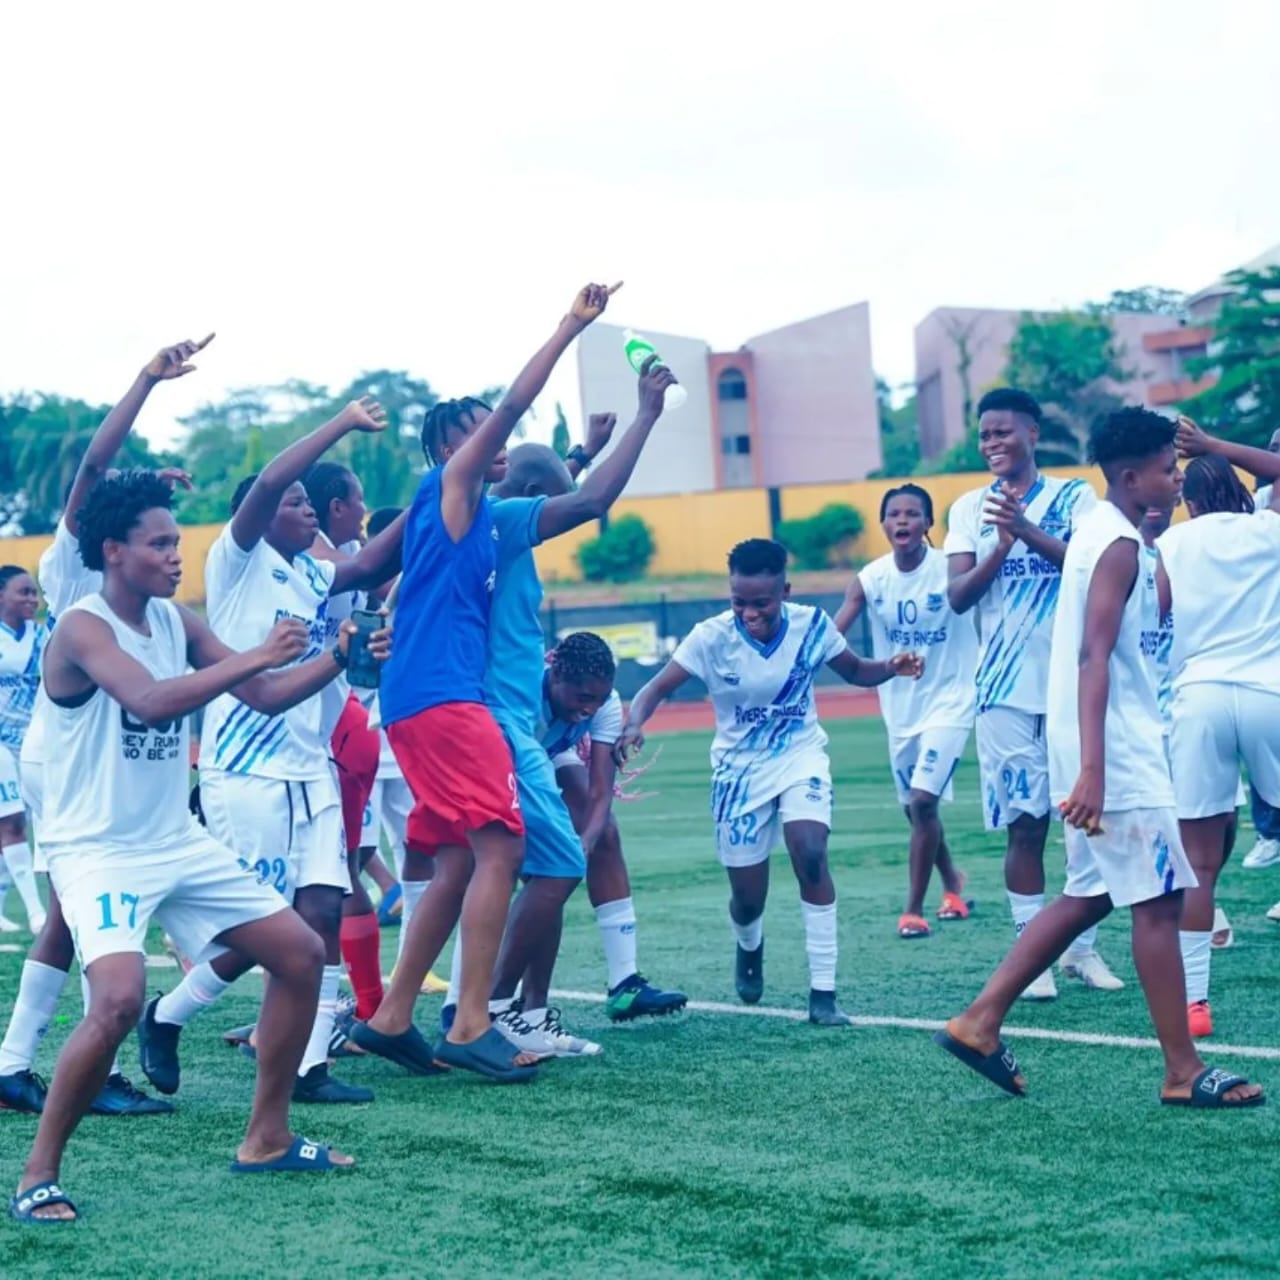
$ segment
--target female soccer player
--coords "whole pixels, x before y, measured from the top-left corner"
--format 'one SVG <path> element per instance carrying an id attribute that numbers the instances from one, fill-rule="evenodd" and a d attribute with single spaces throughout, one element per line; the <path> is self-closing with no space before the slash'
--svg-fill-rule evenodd
<path id="1" fill-rule="evenodd" d="M 616 748 L 619 764 L 644 745 L 643 727 L 658 705 L 693 676 L 701 680 L 710 693 L 717 726 L 712 748 L 711 804 L 717 850 L 731 885 L 730 918 L 736 941 L 735 986 L 744 1003 L 757 1004 L 763 993 L 763 915 L 768 890 L 769 856 L 781 833 L 799 886 L 810 969 L 809 1022 L 823 1026 L 851 1025 L 834 996 L 837 954 L 836 896 L 826 857 L 833 805 L 827 738 L 817 719 L 813 683 L 824 664 L 849 683 L 870 688 L 897 676 L 919 679 L 925 666 L 920 658 L 906 651 L 870 663 L 854 655 L 832 621 L 821 609 L 789 603 L 785 546 L 768 539 L 750 539 L 735 546 L 728 555 L 730 610 L 698 624 L 677 648 L 670 663 L 635 696 Z"/>
<path id="2" fill-rule="evenodd" d="M 1272 481 L 1280 476 L 1280 455 L 1214 440 L 1185 418 L 1179 422 L 1178 444 L 1190 458 L 1182 495 L 1192 518 L 1157 538 L 1157 575 L 1163 609 L 1173 611 L 1171 759 L 1182 839 L 1199 882 L 1186 896 L 1180 935 L 1187 980 L 1188 1014 L 1194 1036 L 1211 1035 L 1214 1026 L 1208 997 L 1215 886 L 1223 864 L 1228 827 L 1236 808 L 1242 759 L 1256 790 L 1269 805 L 1280 805 L 1280 635 L 1275 621 L 1280 617 L 1280 515 L 1267 509 L 1255 515 L 1252 497 L 1235 474 L 1232 463 Z"/>
<path id="3" fill-rule="evenodd" d="M 935 864 L 945 889 L 937 915 L 940 920 L 966 919 L 971 909 L 962 896 L 964 879 L 951 862 L 939 813 L 940 800 L 950 800 L 952 779 L 964 751 L 974 719 L 978 637 L 971 619 L 953 613 L 947 598 L 948 568 L 946 555 L 928 543 L 934 510 L 930 493 L 913 483 L 888 490 L 881 501 L 880 521 L 894 551 L 870 563 L 852 580 L 835 622 L 843 635 L 866 607 L 871 611 L 874 654 L 880 660 L 905 647 L 924 656 L 924 675 L 916 682 L 889 682 L 879 687 L 878 696 L 889 739 L 890 765 L 898 795 L 911 827 L 908 898 L 896 928 L 903 939 L 927 937 L 931 929 L 924 915 L 924 899 Z"/>

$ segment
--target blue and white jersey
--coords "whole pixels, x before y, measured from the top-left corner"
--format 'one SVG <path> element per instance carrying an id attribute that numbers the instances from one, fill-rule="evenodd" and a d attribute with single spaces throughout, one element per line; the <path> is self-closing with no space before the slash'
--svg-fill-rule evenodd
<path id="1" fill-rule="evenodd" d="M 31 719 L 40 682 L 40 660 L 49 632 L 43 624 L 27 622 L 19 632 L 0 621 L 0 744 L 10 748 L 15 755 L 19 753 Z"/>
<path id="2" fill-rule="evenodd" d="M 978 638 L 973 617 L 953 613 L 947 598 L 948 567 L 945 553 L 928 546 L 922 563 L 910 573 L 897 568 L 893 552 L 872 562 L 858 574 L 870 619 L 874 658 L 884 661 L 900 652 L 911 652 L 924 659 L 924 674 L 919 680 L 893 679 L 877 687 L 882 715 L 891 738 L 912 737 L 932 728 L 970 728 L 974 720 Z"/>
<path id="3" fill-rule="evenodd" d="M 554 717 L 546 695 L 546 678 L 544 676 L 541 720 L 537 728 L 538 740 L 553 759 L 577 746 L 588 735 L 593 743 L 612 747 L 621 736 L 623 725 L 622 702 L 616 690 L 611 691 L 610 695 L 590 718 L 571 723 Z"/>
<path id="4" fill-rule="evenodd" d="M 763 646 L 749 635 L 730 610 L 698 624 L 676 649 L 672 661 L 707 685 L 718 726 L 711 748 L 713 818 L 719 823 L 749 814 L 812 774 L 815 753 L 825 765 L 827 737 L 817 719 L 812 683 L 820 668 L 847 649 L 846 642 L 827 613 L 809 606 L 784 603 L 779 627 L 773 638 Z"/>
<path id="5" fill-rule="evenodd" d="M 1018 540 L 1004 560 L 1000 573 L 977 604 L 980 638 L 980 649 L 977 674 L 977 710 L 979 714 L 996 706 L 1013 708 L 1037 715 L 1045 715 L 1051 638 L 1061 579 L 1060 569 Z M 1028 519 L 1048 535 L 1067 543 L 1083 517 L 1097 505 L 1097 496 L 1086 481 L 1041 475 L 1022 500 Z M 979 563 L 996 552 L 997 529 L 984 518 L 985 501 L 998 487 L 998 482 L 962 495 L 952 506 L 944 549 L 945 555 L 973 554 Z"/>
<path id="6" fill-rule="evenodd" d="M 1167 615 L 1162 616 L 1159 621 L 1154 650 L 1152 655 L 1156 680 L 1158 705 L 1167 735 L 1171 723 L 1172 707 L 1172 671 L 1173 617 L 1171 612 Z M 1144 589 L 1152 592 L 1156 590 L 1155 573 L 1159 558 L 1155 547 L 1143 547 L 1142 571 L 1144 576 Z"/>
<path id="7" fill-rule="evenodd" d="M 329 592 L 337 566 L 302 553 L 287 561 L 263 539 L 247 552 L 237 545 L 228 524 L 210 549 L 205 574 L 208 621 L 220 640 L 238 652 L 261 645 L 278 619 L 295 618 L 310 628 L 310 645 L 297 662 L 305 662 L 321 654 L 329 643 Z M 222 694 L 205 711 L 199 762 L 200 768 L 298 782 L 330 778 L 329 743 L 323 732 L 323 697 L 318 693 L 280 715 L 270 716 L 254 710 L 230 694 Z"/>

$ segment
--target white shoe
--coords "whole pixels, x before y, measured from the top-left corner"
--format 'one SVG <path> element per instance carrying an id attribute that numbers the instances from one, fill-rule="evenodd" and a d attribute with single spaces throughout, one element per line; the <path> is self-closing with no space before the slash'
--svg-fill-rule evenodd
<path id="1" fill-rule="evenodd" d="M 1056 999 L 1058 993 L 1052 970 L 1046 970 L 1029 985 L 1021 994 L 1019 998 L 1023 1000 L 1034 1001 L 1048 1001 Z"/>
<path id="2" fill-rule="evenodd" d="M 1280 922 L 1280 902 L 1277 902 L 1266 914 L 1266 918 L 1271 921 Z"/>
<path id="3" fill-rule="evenodd" d="M 1259 837 L 1252 849 L 1246 854 L 1243 860 L 1243 866 L 1248 869 L 1259 869 L 1274 866 L 1280 863 L 1280 840 Z"/>
<path id="4" fill-rule="evenodd" d="M 553 1047 L 556 1057 L 598 1056 L 604 1053 L 602 1046 L 589 1040 L 574 1036 L 565 1031 L 562 1024 L 560 1010 L 550 1006 L 546 1011 L 543 1021 L 534 1027 L 535 1031 L 540 1032 Z"/>
<path id="5" fill-rule="evenodd" d="M 513 1006 L 496 1016 L 493 1025 L 512 1045 L 524 1052 L 535 1055 L 540 1059 L 548 1059 L 557 1056 L 556 1049 L 541 1029 L 536 1028 L 525 1019 L 518 1007 Z"/>
<path id="6" fill-rule="evenodd" d="M 1097 990 L 1114 991 L 1123 989 L 1125 985 L 1123 981 L 1114 975 L 1097 951 L 1092 951 L 1075 959 L 1064 959 L 1059 967 L 1064 977 L 1077 979 L 1087 987 Z"/>
<path id="7" fill-rule="evenodd" d="M 1228 949 L 1234 946 L 1234 931 L 1224 910 L 1216 906 L 1215 911 L 1211 941 L 1211 948 L 1219 950 Z M 1223 940 L 1219 942 L 1219 936 L 1223 936 Z"/>
<path id="8" fill-rule="evenodd" d="M 0 933 L 11 933 L 20 932 L 22 927 L 16 922 L 0 913 Z"/>

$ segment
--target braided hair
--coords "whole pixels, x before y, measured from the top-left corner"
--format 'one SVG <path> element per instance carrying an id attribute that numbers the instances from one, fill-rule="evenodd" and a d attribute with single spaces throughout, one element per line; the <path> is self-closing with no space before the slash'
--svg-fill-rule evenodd
<path id="1" fill-rule="evenodd" d="M 470 429 L 474 415 L 478 411 L 491 412 L 491 407 L 484 401 L 475 397 L 468 396 L 460 399 L 440 401 L 426 412 L 421 431 L 421 444 L 425 456 L 430 466 L 438 466 L 443 464 L 443 450 L 447 443 L 448 431 L 455 430 L 465 433 Z"/>
<path id="2" fill-rule="evenodd" d="M 172 510 L 173 487 L 153 470 L 132 468 L 99 480 L 89 492 L 78 514 L 80 555 L 85 567 L 91 570 L 102 571 L 105 566 L 103 548 L 107 539 L 123 543 L 146 511 L 156 509 Z"/>
<path id="3" fill-rule="evenodd" d="M 1194 504 L 1197 514 L 1220 513 L 1251 514 L 1254 510 L 1254 500 L 1230 464 L 1221 455 L 1207 454 L 1193 459 L 1186 465 L 1182 498 L 1190 505 Z"/>
<path id="4" fill-rule="evenodd" d="M 893 498 L 902 496 L 913 497 L 920 501 L 926 520 L 932 523 L 934 518 L 933 505 L 931 495 L 922 487 L 913 483 L 908 483 L 888 489 L 884 494 L 881 501 L 879 518 L 882 523 L 885 519 L 888 505 Z"/>
<path id="5" fill-rule="evenodd" d="M 302 478 L 309 502 L 316 514 L 320 530 L 327 535 L 329 531 L 330 505 L 333 500 L 346 500 L 349 496 L 354 475 L 349 468 L 333 462 L 322 461 L 312 465 Z"/>
<path id="6" fill-rule="evenodd" d="M 572 684 L 579 684 L 586 680 L 593 679 L 613 680 L 617 668 L 609 645 L 598 635 L 588 632 L 575 632 L 563 638 L 552 652 L 549 659 L 553 677 Z"/>

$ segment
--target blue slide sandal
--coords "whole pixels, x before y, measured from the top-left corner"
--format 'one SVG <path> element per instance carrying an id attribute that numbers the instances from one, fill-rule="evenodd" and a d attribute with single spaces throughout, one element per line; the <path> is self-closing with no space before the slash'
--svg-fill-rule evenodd
<path id="1" fill-rule="evenodd" d="M 274 1160 L 266 1162 L 250 1162 L 234 1161 L 230 1166 L 231 1173 L 318 1172 L 353 1168 L 353 1165 L 341 1165 L 331 1161 L 328 1147 L 311 1141 L 300 1135 L 296 1135 L 287 1151 Z"/>

